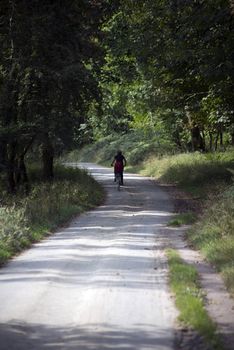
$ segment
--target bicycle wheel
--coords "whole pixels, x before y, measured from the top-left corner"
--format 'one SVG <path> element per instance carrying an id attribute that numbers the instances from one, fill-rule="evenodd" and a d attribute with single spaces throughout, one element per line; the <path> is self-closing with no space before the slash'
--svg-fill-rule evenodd
<path id="1" fill-rule="evenodd" d="M 118 191 L 120 191 L 121 179 L 121 174 L 117 173 L 116 175 L 116 179 L 117 187 Z"/>

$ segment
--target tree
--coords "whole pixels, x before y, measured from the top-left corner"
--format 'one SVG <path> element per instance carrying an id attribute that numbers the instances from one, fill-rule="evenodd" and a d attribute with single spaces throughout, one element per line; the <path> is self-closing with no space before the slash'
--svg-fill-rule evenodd
<path id="1" fill-rule="evenodd" d="M 27 181 L 26 168 L 24 161 L 25 155 L 31 148 L 33 143 L 38 146 L 37 153 L 41 148 L 45 179 L 53 178 L 53 161 L 56 147 L 58 143 L 66 147 L 71 144 L 75 131 L 87 112 L 89 102 L 99 97 L 98 90 L 97 75 L 101 65 L 103 53 L 99 43 L 101 35 L 100 27 L 105 15 L 105 4 L 93 0 L 87 1 L 79 0 L 62 3 L 34 0 L 30 2 L 18 0 L 4 1 L 1 14 L 2 30 L 0 37 L 0 46 L 2 53 L 0 79 L 1 84 L 0 89 L 1 111 L 0 121 L 1 133 L 1 158 L 8 173 L 8 185 L 11 192 L 16 190 L 18 181 L 23 178 Z M 18 176 L 21 172 L 23 176 Z"/>
<path id="2" fill-rule="evenodd" d="M 212 133 L 220 133 L 221 120 L 228 119 L 225 123 L 226 130 L 231 134 L 233 127 L 232 113 L 233 109 L 233 54 L 234 50 L 233 19 L 229 2 L 224 0 L 209 0 L 205 2 L 201 0 L 179 1 L 166 1 L 154 2 L 147 0 L 129 1 L 120 1 L 120 5 L 111 19 L 107 24 L 105 28 L 108 34 L 107 46 L 112 58 L 111 66 L 114 71 L 116 84 L 129 85 L 129 90 L 125 89 L 126 100 L 132 99 L 132 86 L 128 80 L 141 82 L 141 89 L 138 89 L 138 96 L 145 105 L 145 109 L 157 118 L 161 118 L 166 123 L 165 116 L 172 113 L 162 113 L 160 117 L 158 111 L 175 110 L 174 117 L 179 119 L 174 125 L 178 125 L 177 136 L 181 131 L 181 123 L 193 134 L 194 125 L 200 129 L 199 140 L 208 124 L 213 123 Z M 212 95 L 216 101 L 220 101 L 216 115 L 216 119 L 211 118 L 212 110 L 202 113 L 203 100 Z M 142 94 L 143 90 L 147 91 L 147 97 Z M 190 111 L 188 119 L 188 110 Z"/>

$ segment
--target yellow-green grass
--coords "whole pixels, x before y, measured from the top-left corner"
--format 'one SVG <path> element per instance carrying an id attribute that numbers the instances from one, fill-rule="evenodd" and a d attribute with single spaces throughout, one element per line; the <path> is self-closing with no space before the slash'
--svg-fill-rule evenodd
<path id="1" fill-rule="evenodd" d="M 130 134 L 111 136 L 102 139 L 93 144 L 87 146 L 80 150 L 76 150 L 65 156 L 68 160 L 75 161 L 79 160 L 84 161 L 94 161 L 104 165 L 109 165 L 118 148 L 122 150 L 127 159 L 127 166 L 126 171 L 138 173 L 156 178 L 165 183 L 172 183 L 189 192 L 196 197 L 205 199 L 209 193 L 216 191 L 217 185 L 227 184 L 231 180 L 232 174 L 229 169 L 234 169 L 234 149 L 232 148 L 224 152 L 202 153 L 198 152 L 192 153 L 181 153 L 171 144 L 167 141 L 159 143 L 157 137 L 148 138 L 142 134 L 130 133 Z"/>
<path id="2" fill-rule="evenodd" d="M 216 332 L 216 326 L 207 313 L 204 303 L 204 296 L 199 284 L 199 277 L 195 268 L 185 263 L 180 257 L 177 251 L 168 248 L 166 252 L 168 258 L 169 270 L 169 283 L 175 297 L 175 302 L 180 314 L 179 315 L 179 321 L 184 325 L 197 331 L 205 339 L 208 344 L 212 344 L 214 349 L 221 350 L 222 346 Z"/>
<path id="3" fill-rule="evenodd" d="M 70 161 L 91 161 L 106 165 L 110 163 L 117 151 L 121 149 L 126 156 L 129 165 L 137 165 L 149 157 L 149 155 L 160 155 L 163 153 L 170 153 L 175 151 L 174 146 L 167 140 L 163 140 L 159 143 L 158 137 L 156 135 L 152 136 L 147 135 L 141 132 L 133 132 L 128 134 L 121 134 L 111 135 L 99 140 L 92 144 L 88 145 L 79 150 L 75 150 L 66 155 L 64 159 Z"/>
<path id="4" fill-rule="evenodd" d="M 207 259 L 222 275 L 229 291 L 234 297 L 234 214 L 234 184 L 224 191 L 225 192 L 214 197 L 207 202 L 206 207 L 207 207 L 199 221 L 188 231 L 187 235 L 189 240 L 197 249 L 201 250 L 203 254 Z"/>
<path id="5" fill-rule="evenodd" d="M 176 226 L 189 225 L 195 223 L 196 219 L 196 215 L 195 214 L 191 212 L 186 212 L 188 213 L 183 213 L 175 215 L 172 220 L 168 223 L 168 225 L 174 227 L 172 226 Z"/>
<path id="6" fill-rule="evenodd" d="M 232 174 L 228 169 L 234 169 L 234 149 L 228 152 L 203 154 L 197 152 L 195 153 L 189 153 L 167 156 L 161 157 L 163 158 L 152 157 L 144 162 L 141 172 L 143 175 L 155 177 L 159 179 L 163 182 L 175 184 L 195 196 L 195 197 L 206 198 L 208 193 L 213 192 L 217 187 L 223 184 L 225 185 L 231 181 Z"/>
<path id="7" fill-rule="evenodd" d="M 204 213 L 198 217 L 197 222 L 188 233 L 188 239 L 193 246 L 201 251 L 205 257 L 222 275 L 225 283 L 230 293 L 234 296 L 234 201 L 233 168 L 234 152 L 231 150 L 226 152 L 210 154 L 202 154 L 198 153 L 192 154 L 183 154 L 171 156 L 167 156 L 160 159 L 156 158 L 152 158 L 144 163 L 141 172 L 142 174 L 159 178 L 162 182 L 173 183 L 191 194 L 195 197 L 201 200 Z M 175 217 L 169 224 L 174 225 L 184 224 L 188 218 L 186 213 Z"/>
<path id="8" fill-rule="evenodd" d="M 145 161 L 136 163 L 131 161 L 132 153 L 126 170 L 129 171 L 156 178 L 163 183 L 175 184 L 181 189 L 191 195 L 198 200 L 202 208 L 206 205 L 208 209 L 205 212 L 204 216 L 200 215 L 197 219 L 198 223 L 194 227 L 188 234 L 190 242 L 197 248 L 201 250 L 204 255 L 222 274 L 227 287 L 234 296 L 234 214 L 234 191 L 232 185 L 233 181 L 234 157 L 234 149 L 232 148 L 224 152 L 205 153 L 203 154 L 198 152 L 159 156 L 159 152 L 155 152 L 152 156 L 148 157 L 150 153 L 146 153 L 145 157 Z M 95 158 L 92 159 L 102 163 L 108 161 L 115 150 L 116 140 L 110 141 L 104 140 L 98 144 L 89 146 L 89 153 L 82 153 L 86 162 L 90 154 Z M 195 216 L 188 217 L 187 213 L 174 218 L 170 224 L 173 225 L 179 225 L 187 223 L 193 223 Z M 132 139 L 127 140 L 122 138 L 119 142 L 123 151 L 125 150 L 125 145 L 132 145 L 132 149 L 139 152 L 142 157 L 145 153 L 137 147 L 137 143 Z M 128 161 L 129 155 L 126 151 L 125 155 Z"/>
<path id="9" fill-rule="evenodd" d="M 50 231 L 63 224 L 76 215 L 103 202 L 104 194 L 103 190 L 99 184 L 83 170 L 68 168 L 58 166 L 55 171 L 55 178 L 53 182 L 42 182 L 40 179 L 40 171 L 35 169 L 30 174 L 32 184 L 31 193 L 27 196 L 23 196 L 22 193 L 17 196 L 5 196 L 0 207 L 0 263 L 4 263 L 8 259 L 18 252 L 25 248 L 30 246 L 34 242 L 39 240 Z"/>

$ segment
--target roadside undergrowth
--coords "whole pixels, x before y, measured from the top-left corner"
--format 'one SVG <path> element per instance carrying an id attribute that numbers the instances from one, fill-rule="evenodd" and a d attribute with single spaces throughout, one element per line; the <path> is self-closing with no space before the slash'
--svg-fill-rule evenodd
<path id="1" fill-rule="evenodd" d="M 234 185 L 233 185 L 225 189 L 223 193 L 212 197 L 206 204 L 206 209 L 198 222 L 188 231 L 187 235 L 188 239 L 192 245 L 199 249 L 211 264 L 216 267 L 217 271 L 221 273 L 227 288 L 234 298 L 234 214 Z"/>
<path id="2" fill-rule="evenodd" d="M 222 345 L 216 332 L 216 327 L 214 323 L 210 318 L 207 313 L 204 306 L 204 296 L 199 284 L 199 279 L 197 271 L 195 268 L 185 263 L 174 249 L 167 249 L 166 254 L 168 259 L 169 269 L 169 281 L 171 289 L 175 296 L 175 302 L 177 307 L 180 312 L 179 319 L 180 323 L 185 326 L 193 329 L 203 336 L 203 337 L 208 344 L 212 344 L 213 348 L 218 350 L 222 350 Z"/>
<path id="3" fill-rule="evenodd" d="M 99 140 L 92 144 L 84 146 L 82 149 L 73 151 L 68 154 L 66 154 L 64 159 L 67 161 L 87 161 L 96 162 L 104 165 L 108 165 L 112 162 L 113 157 L 120 148 L 127 157 L 127 160 L 129 165 L 137 166 L 139 164 L 151 155 L 157 155 L 159 156 L 164 153 L 170 153 L 175 150 L 175 145 L 166 139 L 161 140 L 159 144 L 158 136 L 151 130 L 151 132 L 147 133 L 141 131 L 137 131 L 127 134 L 118 134 L 110 135 Z"/>
<path id="4" fill-rule="evenodd" d="M 109 164 L 117 147 L 122 144 L 122 149 L 128 161 L 128 166 L 125 171 L 136 173 L 155 178 L 163 184 L 168 184 L 176 186 L 181 193 L 186 193 L 187 198 L 185 201 L 195 204 L 190 207 L 188 212 L 183 212 L 183 205 L 179 212 L 169 224 L 173 226 L 180 226 L 186 224 L 194 225 L 187 235 L 190 242 L 195 248 L 200 250 L 205 258 L 222 274 L 226 286 L 231 294 L 234 295 L 234 193 L 233 185 L 234 163 L 234 150 L 232 147 L 224 152 L 202 153 L 197 152 L 193 153 L 169 154 L 166 149 L 156 150 L 155 146 L 150 146 L 150 141 L 143 140 L 149 147 L 140 147 L 140 144 L 135 143 L 134 152 L 128 153 L 128 146 L 137 140 L 119 138 L 118 143 L 114 138 L 113 141 L 105 139 L 84 149 L 82 155 L 83 159 L 89 160 L 90 155 L 93 160 L 102 164 Z M 79 152 L 70 153 L 71 159 L 79 156 Z M 141 156 L 134 158 L 135 153 Z M 175 195 L 175 201 L 177 201 L 176 194 Z"/>
<path id="5" fill-rule="evenodd" d="M 186 212 L 188 213 L 183 213 L 175 215 L 173 219 L 168 223 L 168 226 L 172 226 L 178 227 L 184 225 L 189 225 L 195 223 L 197 218 L 195 214 L 192 212 Z"/>
<path id="6" fill-rule="evenodd" d="M 142 164 L 141 174 L 155 177 L 163 183 L 169 183 L 177 185 L 181 189 L 202 200 L 207 199 L 210 193 L 216 193 L 217 189 L 223 186 L 226 186 L 231 183 L 232 174 L 228 169 L 234 169 L 234 150 L 224 152 L 210 153 L 202 154 L 198 152 L 192 153 L 187 153 L 161 157 L 162 158 L 151 157 Z"/>
<path id="7" fill-rule="evenodd" d="M 83 170 L 57 166 L 55 170 L 55 177 L 53 182 L 42 182 L 38 168 L 31 169 L 30 175 L 32 184 L 33 183 L 30 194 L 26 196 L 21 193 L 15 196 L 3 195 L 0 208 L 0 264 L 4 263 L 15 254 L 28 247 L 33 243 L 41 239 L 51 231 L 65 223 L 75 215 L 77 215 L 101 203 L 104 197 L 103 190 L 99 184 Z"/>
<path id="8" fill-rule="evenodd" d="M 163 183 L 171 183 L 197 200 L 200 206 L 199 214 L 191 212 L 187 213 L 180 213 L 173 218 L 169 224 L 172 226 L 180 226 L 186 224 L 192 225 L 192 228 L 187 232 L 187 237 L 191 245 L 195 248 L 200 250 L 203 255 L 216 269 L 222 275 L 225 285 L 232 296 L 234 296 L 234 194 L 233 176 L 234 172 L 234 152 L 231 150 L 226 152 L 207 154 L 183 154 L 163 157 L 160 159 L 150 159 L 143 164 L 140 173 L 145 175 L 157 177 Z"/>

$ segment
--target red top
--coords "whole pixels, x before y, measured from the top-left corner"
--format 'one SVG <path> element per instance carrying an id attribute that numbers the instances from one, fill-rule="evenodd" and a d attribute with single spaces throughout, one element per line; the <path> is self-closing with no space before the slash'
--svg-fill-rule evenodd
<path id="1" fill-rule="evenodd" d="M 123 162 L 119 161 L 116 160 L 114 165 L 114 169 L 116 173 L 121 172 L 123 171 L 124 165 L 123 167 Z"/>

